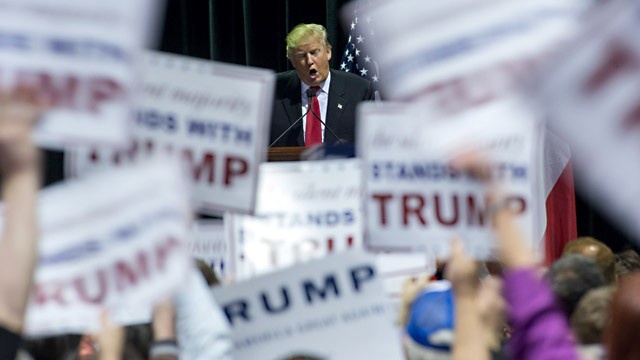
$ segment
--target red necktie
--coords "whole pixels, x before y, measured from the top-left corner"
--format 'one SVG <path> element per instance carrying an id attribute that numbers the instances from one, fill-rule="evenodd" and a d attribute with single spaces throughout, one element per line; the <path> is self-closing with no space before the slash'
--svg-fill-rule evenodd
<path id="1" fill-rule="evenodd" d="M 320 107 L 318 99 L 318 93 L 322 90 L 318 85 L 313 87 L 316 91 L 316 95 L 312 98 L 310 106 L 311 106 L 311 110 L 307 114 L 306 119 L 305 142 L 305 146 L 311 146 L 322 143 L 322 129 L 320 119 Z"/>

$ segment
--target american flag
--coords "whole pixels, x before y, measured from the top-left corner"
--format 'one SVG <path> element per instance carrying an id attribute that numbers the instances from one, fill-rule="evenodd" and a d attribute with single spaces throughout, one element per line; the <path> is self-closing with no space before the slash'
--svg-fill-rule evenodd
<path id="1" fill-rule="evenodd" d="M 356 8 L 353 12 L 352 22 L 349 25 L 349 37 L 343 53 L 340 66 L 340 70 L 357 74 L 369 80 L 372 84 L 376 93 L 376 98 L 379 98 L 378 86 L 379 84 L 379 76 L 377 63 L 373 59 L 367 51 L 365 44 L 372 47 L 373 31 L 358 23 L 361 21 L 371 22 L 371 18 L 359 19 Z"/>

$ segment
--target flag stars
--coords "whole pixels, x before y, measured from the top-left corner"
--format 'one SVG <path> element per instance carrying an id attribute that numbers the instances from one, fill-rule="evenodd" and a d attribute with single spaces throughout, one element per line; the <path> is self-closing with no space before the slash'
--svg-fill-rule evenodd
<path id="1" fill-rule="evenodd" d="M 355 55 L 358 56 L 360 55 L 360 50 L 356 48 L 355 51 Z"/>
<path id="2" fill-rule="evenodd" d="M 340 66 L 341 71 L 342 70 L 346 70 L 346 63 L 342 62 Z"/>
<path id="3" fill-rule="evenodd" d="M 374 82 L 378 83 L 376 82 L 378 82 L 378 77 L 379 76 L 376 75 L 372 76 L 373 83 Z"/>
<path id="4" fill-rule="evenodd" d="M 350 53 L 347 57 L 348 62 L 353 62 L 354 57 L 353 57 Z"/>
<path id="5" fill-rule="evenodd" d="M 364 41 L 364 37 L 361 35 L 360 34 L 357 38 L 358 43 L 362 43 Z"/>
<path id="6" fill-rule="evenodd" d="M 364 68 L 360 70 L 361 77 L 362 76 L 366 76 L 368 71 L 366 68 Z"/>
<path id="7" fill-rule="evenodd" d="M 351 30 L 354 30 L 355 29 L 355 25 L 356 25 L 353 21 L 350 26 Z"/>
<path id="8" fill-rule="evenodd" d="M 369 63 L 371 59 L 369 56 L 367 56 L 364 58 L 365 62 Z"/>

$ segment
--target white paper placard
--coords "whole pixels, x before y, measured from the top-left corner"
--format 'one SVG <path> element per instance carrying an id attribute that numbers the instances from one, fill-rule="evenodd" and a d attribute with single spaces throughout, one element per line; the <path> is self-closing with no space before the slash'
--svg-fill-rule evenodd
<path id="1" fill-rule="evenodd" d="M 340 159 L 338 160 L 264 163 L 260 167 L 260 177 L 255 216 L 225 215 L 225 219 L 230 218 L 233 238 L 229 241 L 234 248 L 234 274 L 237 279 L 242 279 L 307 260 L 324 256 L 330 253 L 361 246 L 362 241 L 360 159 Z"/>
<path id="2" fill-rule="evenodd" d="M 0 2 L 0 87 L 5 89 L 17 85 L 33 86 L 53 107 L 45 116 L 36 130 L 36 137 L 39 143 L 51 147 L 61 148 L 64 144 L 101 144 L 113 146 L 126 144 L 129 138 L 129 123 L 137 78 L 137 62 L 140 51 L 150 37 L 151 16 L 160 13 L 150 8 L 162 6 L 165 2 L 116 0 L 110 1 L 89 0 L 80 2 L 71 0 L 8 0 Z"/>
<path id="3" fill-rule="evenodd" d="M 362 104 L 358 110 L 358 153 L 363 159 L 365 210 L 365 245 L 375 250 L 426 251 L 438 257 L 447 257 L 450 241 L 459 236 L 471 254 L 479 258 L 488 258 L 495 246 L 493 230 L 487 209 L 486 191 L 482 184 L 450 166 L 449 162 L 456 153 L 469 149 L 483 149 L 492 167 L 492 173 L 500 182 L 511 207 L 518 215 L 517 219 L 532 248 L 536 250 L 537 241 L 533 242 L 531 236 L 539 226 L 540 209 L 537 179 L 539 135 L 540 125 L 531 117 L 526 120 L 521 117 L 516 120 L 509 118 L 513 111 L 519 111 L 522 106 L 507 101 L 495 102 L 481 109 L 442 121 L 425 121 L 424 115 L 403 104 Z"/>
<path id="4" fill-rule="evenodd" d="M 39 200 L 39 220 L 42 237 L 39 241 L 39 261 L 25 323 L 25 335 L 48 335 L 69 332 L 83 333 L 100 329 L 100 309 L 107 309 L 115 323 L 130 324 L 149 320 L 153 303 L 159 299 L 169 295 L 181 285 L 192 266 L 187 246 L 190 213 L 185 181 L 176 161 L 154 161 L 141 165 L 124 168 L 100 175 L 70 181 L 44 189 Z"/>
<path id="5" fill-rule="evenodd" d="M 618 1 L 603 6 L 586 22 L 584 30 L 572 45 L 542 72 L 538 82 L 534 88 L 540 111 L 547 115 L 548 125 L 568 142 L 575 156 L 576 169 L 586 194 L 608 214 L 612 220 L 637 236 L 640 235 L 640 224 L 637 220 L 640 215 L 640 187 L 636 181 L 640 175 L 637 157 L 640 146 L 638 127 L 640 116 L 640 84 L 640 43 L 636 35 L 640 27 L 637 15 L 640 9 L 636 1 Z"/>
<path id="6" fill-rule="evenodd" d="M 192 198 L 196 209 L 204 213 L 219 214 L 223 209 L 250 214 L 254 208 L 258 166 L 264 159 L 274 90 L 274 73 L 270 70 L 228 64 L 157 52 L 149 52 L 146 56 L 142 77 L 140 101 L 137 105 L 137 116 L 132 129 L 135 141 L 127 150 L 117 151 L 102 148 L 90 149 L 74 149 L 69 153 L 66 169 L 69 176 L 86 173 L 142 157 L 146 154 L 162 152 L 178 152 L 189 169 L 193 180 Z"/>
<path id="7" fill-rule="evenodd" d="M 234 357 L 238 359 L 250 359 L 279 360 L 295 355 L 309 355 L 331 360 L 352 359 L 404 359 L 400 345 L 400 335 L 394 327 L 392 317 L 383 294 L 382 283 L 377 273 L 374 259 L 358 251 L 349 251 L 312 261 L 231 285 L 214 287 L 212 293 L 230 321 L 235 349 Z"/>
<path id="8" fill-rule="evenodd" d="M 191 255 L 195 258 L 200 259 L 207 263 L 216 273 L 220 279 L 227 277 L 231 254 L 230 246 L 226 243 L 228 237 L 226 228 L 222 219 L 198 219 L 192 227 L 192 235 L 188 244 Z"/>
<path id="9" fill-rule="evenodd" d="M 490 1 L 458 0 L 439 2 L 416 0 L 392 0 L 373 2 L 360 2 L 361 24 L 376 35 L 365 39 L 361 45 L 368 49 L 380 67 L 381 81 L 385 96 L 392 99 L 424 98 L 445 112 L 455 111 L 475 106 L 512 93 L 514 81 L 531 72 L 534 66 L 563 41 L 571 37 L 578 28 L 580 15 L 591 1 L 579 0 L 560 1 L 550 0 L 525 0 L 521 1 L 499 0 Z"/>

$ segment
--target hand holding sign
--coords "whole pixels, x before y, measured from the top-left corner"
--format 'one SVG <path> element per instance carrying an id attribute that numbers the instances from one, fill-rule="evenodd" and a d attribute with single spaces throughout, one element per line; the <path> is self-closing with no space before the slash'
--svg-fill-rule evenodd
<path id="1" fill-rule="evenodd" d="M 45 108 L 45 103 L 39 99 L 35 88 L 20 87 L 10 91 L 0 93 L 0 173 L 5 174 L 15 169 L 19 169 L 24 167 L 37 165 L 38 161 L 38 152 L 32 140 L 32 130 L 36 122 Z"/>

